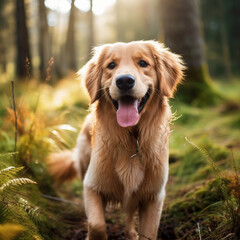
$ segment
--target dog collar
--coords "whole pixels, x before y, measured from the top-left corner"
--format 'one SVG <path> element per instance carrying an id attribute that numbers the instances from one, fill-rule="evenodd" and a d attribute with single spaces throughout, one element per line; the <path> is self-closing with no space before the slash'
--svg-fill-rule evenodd
<path id="1" fill-rule="evenodd" d="M 137 138 L 136 143 L 136 153 L 129 157 L 131 158 L 131 159 L 135 157 L 139 154 L 139 143 Z"/>

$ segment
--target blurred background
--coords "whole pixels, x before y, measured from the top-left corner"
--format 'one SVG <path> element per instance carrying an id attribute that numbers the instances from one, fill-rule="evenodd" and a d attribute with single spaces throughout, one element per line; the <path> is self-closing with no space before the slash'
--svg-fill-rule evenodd
<path id="1" fill-rule="evenodd" d="M 52 76 L 55 80 L 66 75 L 69 70 L 77 71 L 89 58 L 92 47 L 100 44 L 121 41 L 145 40 L 152 39 L 164 42 L 173 51 L 183 55 L 187 64 L 197 66 L 201 61 L 206 61 L 211 77 L 216 78 L 224 78 L 229 80 L 240 74 L 240 2 L 236 0 L 184 0 L 178 1 L 156 0 L 66 0 L 0 0 L 0 66 L 1 82 L 15 76 L 23 78 L 28 74 L 40 80 L 45 79 L 50 58 L 53 57 L 54 64 L 50 67 Z"/>

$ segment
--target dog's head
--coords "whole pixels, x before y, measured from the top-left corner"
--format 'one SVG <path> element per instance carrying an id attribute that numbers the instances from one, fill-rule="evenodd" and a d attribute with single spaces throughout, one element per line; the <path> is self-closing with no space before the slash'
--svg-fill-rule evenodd
<path id="1" fill-rule="evenodd" d="M 135 41 L 137 42 L 108 44 L 95 48 L 94 57 L 79 71 L 84 81 L 92 103 L 104 97 L 108 99 L 112 102 L 112 106 L 116 109 L 117 120 L 119 125 L 123 127 L 127 127 L 136 125 L 142 113 L 143 114 L 153 95 L 156 93 L 161 101 L 164 97 L 172 97 L 177 85 L 181 80 L 183 76 L 183 71 L 184 67 L 180 56 L 172 53 L 161 44 L 154 41 Z"/>

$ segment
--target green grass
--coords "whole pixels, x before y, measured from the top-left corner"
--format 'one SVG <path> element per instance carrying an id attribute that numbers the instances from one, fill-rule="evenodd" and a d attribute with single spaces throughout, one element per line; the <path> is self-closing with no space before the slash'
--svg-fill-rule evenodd
<path id="1" fill-rule="evenodd" d="M 18 122 L 17 160 L 15 161 L 12 155 L 6 154 L 14 151 L 14 113 L 12 110 L 11 83 L 6 83 L 1 85 L 0 97 L 1 101 L 0 110 L 0 154 L 0 170 L 1 170 L 13 165 L 26 167 L 19 177 L 28 176 L 37 182 L 37 187 L 25 187 L 19 186 L 18 191 L 9 194 L 8 201 L 0 192 L 0 215 L 1 223 L 0 234 L 6 239 L 11 238 L 10 233 L 6 234 L 8 228 L 10 223 L 15 224 L 17 230 L 21 229 L 18 233 L 16 239 L 63 239 L 69 235 L 72 227 L 63 219 L 68 219 L 70 213 L 76 212 L 79 216 L 83 216 L 83 208 L 79 208 L 62 203 L 58 203 L 47 200 L 40 196 L 42 193 L 54 196 L 58 196 L 53 187 L 53 181 L 47 171 L 44 160 L 50 152 L 73 147 L 83 118 L 86 114 L 87 102 L 87 97 L 84 93 L 79 94 L 79 81 L 71 81 L 67 83 L 69 79 L 65 79 L 56 86 L 40 85 L 33 81 L 27 84 L 15 83 L 15 88 Z M 66 84 L 69 88 L 66 92 Z"/>
<path id="2" fill-rule="evenodd" d="M 46 156 L 51 152 L 59 151 L 66 148 L 73 148 L 78 132 L 87 113 L 88 99 L 86 93 L 80 90 L 80 82 L 71 77 L 64 79 L 54 86 L 39 84 L 35 81 L 31 81 L 26 84 L 15 83 L 16 101 L 19 121 L 17 155 L 16 162 L 11 155 L 5 153 L 14 152 L 14 116 L 11 105 L 11 85 L 8 81 L 0 85 L 0 154 L 0 171 L 10 166 L 24 166 L 25 170 L 21 171 L 17 177 L 27 177 L 37 182 L 37 186 L 20 186 L 13 199 L 18 203 L 7 210 L 7 214 L 0 210 L 0 237 L 9 226 L 8 224 L 15 224 L 18 237 L 13 239 L 67 239 L 75 229 L 81 228 L 85 218 L 82 200 L 82 185 L 80 181 L 56 187 L 46 168 L 45 163 Z M 160 239 L 199 239 L 199 233 L 205 239 L 220 239 L 229 235 L 226 239 L 236 239 L 236 234 L 239 230 L 229 219 L 239 220 L 239 212 L 232 211 L 231 206 L 238 210 L 240 198 L 240 188 L 235 176 L 240 164 L 240 95 L 240 85 L 239 80 L 231 83 L 217 82 L 217 87 L 227 101 L 219 101 L 219 105 L 199 107 L 180 102 L 177 98 L 171 101 L 172 110 L 175 114 L 176 119 L 171 126 L 172 131 L 170 139 L 170 173 L 166 199 L 159 234 Z M 75 201 L 79 206 L 58 202 L 53 202 L 42 197 L 42 193 Z M 190 144 L 186 138 L 208 152 L 207 156 Z M 0 209 L 8 208 L 0 195 Z M 235 218 L 229 217 L 232 213 Z"/>
<path id="3" fill-rule="evenodd" d="M 197 224 L 200 226 L 200 232 L 202 239 L 222 239 L 228 235 L 227 239 L 239 239 L 239 228 L 236 228 L 234 224 L 240 221 L 240 212 L 239 214 L 240 202 L 239 196 L 233 194 L 233 192 L 238 192 L 240 188 L 235 177 L 239 175 L 240 157 L 240 123 L 239 118 L 240 100 L 239 93 L 240 87 L 239 82 L 234 82 L 232 86 L 228 83 L 219 82 L 218 87 L 225 95 L 227 101 L 221 102 L 215 106 L 201 108 L 184 104 L 175 99 L 172 103 L 172 108 L 175 113 L 177 119 L 172 126 L 173 131 L 170 140 L 170 173 L 167 194 L 162 223 L 160 228 L 159 235 L 162 239 L 200 239 Z M 228 193 L 228 198 L 220 188 L 219 175 L 224 177 L 222 177 L 225 188 Z M 204 154 L 186 141 L 186 137 L 206 151 Z M 236 211 L 230 211 L 227 205 L 230 201 L 230 208 L 236 209 Z M 225 219 L 235 219 L 234 221 L 227 221 Z"/>

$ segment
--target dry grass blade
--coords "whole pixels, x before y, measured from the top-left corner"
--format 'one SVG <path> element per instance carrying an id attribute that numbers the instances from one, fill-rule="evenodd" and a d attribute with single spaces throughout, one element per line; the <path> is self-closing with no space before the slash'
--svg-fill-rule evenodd
<path id="1" fill-rule="evenodd" d="M 14 113 L 15 121 L 14 119 L 15 125 L 15 137 L 14 152 L 18 151 L 17 150 L 17 133 L 18 129 L 17 118 L 16 107 L 15 96 L 14 85 L 14 81 L 11 81 L 12 91 L 12 100 Z M 16 160 L 16 155 L 13 155 L 15 162 Z"/>

